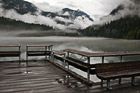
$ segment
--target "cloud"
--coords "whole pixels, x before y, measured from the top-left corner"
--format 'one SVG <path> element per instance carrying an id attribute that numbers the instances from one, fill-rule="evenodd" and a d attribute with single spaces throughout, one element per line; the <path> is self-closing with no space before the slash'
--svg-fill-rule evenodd
<path id="1" fill-rule="evenodd" d="M 0 14 L 1 18 L 2 16 L 4 17 L 18 20 L 28 23 L 43 24 L 49 26 L 53 26 L 54 28 L 58 28 L 63 30 L 66 29 L 76 29 L 83 28 L 81 29 L 88 27 L 88 26 L 93 24 L 92 23 L 88 18 L 83 17 L 79 17 L 74 20 L 62 18 L 63 17 L 56 17 L 53 19 L 49 17 L 42 16 L 39 11 L 35 14 L 37 15 L 33 15 L 29 13 L 23 15 L 19 14 L 15 11 L 13 9 L 9 10 L 5 10 L 2 8 L 0 8 Z M 55 21 L 60 21 L 65 22 L 66 25 L 59 24 Z M 68 25 L 69 23 L 74 23 L 69 25 Z"/>
<path id="2" fill-rule="evenodd" d="M 61 10 L 62 8 L 56 6 L 52 6 L 47 2 L 43 2 L 39 3 L 33 2 L 33 4 L 34 4 L 42 10 L 44 11 L 51 12 L 57 12 Z"/>
<path id="3" fill-rule="evenodd" d="M 128 0 L 128 2 L 124 4 L 121 5 L 125 8 L 121 10 L 120 10 L 116 13 L 114 14 L 116 15 L 109 15 L 102 17 L 103 18 L 99 21 L 94 22 L 94 24 L 101 24 L 108 23 L 112 21 L 117 20 L 121 18 L 123 18 L 129 15 L 130 16 L 134 16 L 135 15 L 140 16 L 140 8 L 139 4 L 140 6 L 140 1 L 130 0 Z"/>
<path id="4" fill-rule="evenodd" d="M 43 3 L 45 2 L 49 3 L 50 6 L 57 7 L 54 10 L 56 11 L 63 8 L 70 8 L 75 10 L 79 9 L 87 13 L 93 18 L 95 19 L 93 20 L 97 20 L 101 17 L 109 14 L 112 10 L 113 9 L 119 5 L 119 4 L 130 1 L 128 0 L 60 0 L 62 1 L 58 0 L 26 0 L 28 1 L 37 3 L 35 4 L 39 3 Z M 43 5 L 42 5 L 41 7 L 47 7 Z M 49 7 L 48 9 L 50 10 Z M 53 9 L 52 10 L 53 12 Z"/>

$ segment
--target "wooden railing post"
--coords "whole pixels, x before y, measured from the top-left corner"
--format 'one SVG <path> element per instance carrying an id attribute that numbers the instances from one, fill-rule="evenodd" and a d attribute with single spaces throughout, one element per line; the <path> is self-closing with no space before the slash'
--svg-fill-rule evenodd
<path id="1" fill-rule="evenodd" d="M 104 56 L 102 56 L 102 63 L 104 63 Z"/>
<path id="2" fill-rule="evenodd" d="M 45 46 L 45 60 L 47 60 L 47 46 Z"/>
<path id="3" fill-rule="evenodd" d="M 122 54 L 120 57 L 120 62 L 122 62 Z"/>
<path id="4" fill-rule="evenodd" d="M 50 47 L 50 54 L 49 61 L 51 59 L 52 47 L 51 45 Z"/>
<path id="5" fill-rule="evenodd" d="M 19 46 L 19 66 L 21 66 L 21 46 Z"/>
<path id="6" fill-rule="evenodd" d="M 90 81 L 90 57 L 86 58 L 88 59 L 88 64 L 87 77 L 88 81 Z"/>
<path id="7" fill-rule="evenodd" d="M 67 61 L 67 67 L 69 71 L 69 63 Z M 69 52 L 67 52 L 67 56 L 69 57 Z"/>
<path id="8" fill-rule="evenodd" d="M 26 66 L 28 66 L 28 46 L 26 46 Z"/>
<path id="9" fill-rule="evenodd" d="M 66 63 L 65 58 L 66 60 L 66 55 L 64 53 L 64 64 L 65 66 L 64 67 L 66 68 Z"/>

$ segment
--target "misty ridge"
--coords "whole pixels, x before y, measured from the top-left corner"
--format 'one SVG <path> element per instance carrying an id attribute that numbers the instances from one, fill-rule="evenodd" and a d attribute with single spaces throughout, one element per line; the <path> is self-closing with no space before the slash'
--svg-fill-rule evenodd
<path id="1" fill-rule="evenodd" d="M 3 17 L 18 20 L 22 21 L 26 23 L 31 23 L 44 25 L 52 27 L 55 29 L 82 29 L 87 27 L 93 24 L 93 19 L 87 14 L 79 10 L 74 10 L 66 8 L 65 8 L 60 11 L 56 12 L 52 12 L 44 11 L 38 8 L 38 7 L 31 3 L 21 0 L 0 0 L 0 16 Z"/>

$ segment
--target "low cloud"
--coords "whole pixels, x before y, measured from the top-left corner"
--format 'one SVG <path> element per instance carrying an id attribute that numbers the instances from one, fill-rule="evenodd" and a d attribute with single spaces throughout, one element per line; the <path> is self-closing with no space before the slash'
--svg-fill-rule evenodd
<path id="1" fill-rule="evenodd" d="M 108 23 L 114 20 L 119 20 L 117 19 L 123 18 L 129 15 L 130 16 L 134 16 L 135 15 L 140 16 L 140 1 L 135 0 L 129 0 L 127 3 L 123 3 L 122 5 L 124 9 L 120 10 L 116 13 L 114 14 L 116 15 L 108 15 L 101 18 L 102 19 L 93 23 L 95 24 L 101 24 Z M 137 1 L 137 3 L 135 2 Z"/>
<path id="2" fill-rule="evenodd" d="M 48 2 L 44 2 L 40 3 L 33 2 L 33 4 L 34 4 L 42 10 L 44 11 L 51 12 L 57 12 L 61 10 L 63 8 L 55 6 L 51 6 Z"/>
<path id="3" fill-rule="evenodd" d="M 66 8 L 70 8 L 75 10 L 79 9 L 86 12 L 87 13 L 95 20 L 97 20 L 103 16 L 108 15 L 112 10 L 113 9 L 119 5 L 124 2 L 128 2 L 130 0 L 25 0 L 27 1 L 34 2 L 35 5 L 38 5 L 39 2 L 40 4 L 39 8 L 40 7 L 42 7 L 42 10 L 44 6 L 45 7 L 47 7 L 43 5 L 44 2 L 45 4 L 45 2 L 49 4 L 50 7 L 51 5 L 51 8 L 52 6 L 51 11 L 58 11 L 59 9 Z M 49 8 L 48 6 L 48 10 L 50 10 Z M 42 6 L 41 5 L 42 2 Z"/>
<path id="4" fill-rule="evenodd" d="M 88 27 L 88 26 L 93 24 L 92 23 L 89 19 L 83 17 L 79 17 L 74 20 L 62 18 L 63 17 L 57 17 L 53 18 L 42 16 L 40 12 L 39 11 L 35 14 L 37 15 L 33 15 L 29 13 L 23 15 L 19 14 L 14 10 L 13 9 L 9 10 L 4 10 L 1 6 L 0 9 L 0 16 L 3 17 L 9 18 L 22 21 L 28 23 L 43 24 L 48 26 L 52 26 L 52 27 L 64 30 L 67 29 L 82 29 Z M 55 21 L 60 21 L 65 22 L 66 25 L 60 24 L 59 24 Z M 74 23 L 72 24 L 68 25 L 70 24 L 68 23 Z"/>

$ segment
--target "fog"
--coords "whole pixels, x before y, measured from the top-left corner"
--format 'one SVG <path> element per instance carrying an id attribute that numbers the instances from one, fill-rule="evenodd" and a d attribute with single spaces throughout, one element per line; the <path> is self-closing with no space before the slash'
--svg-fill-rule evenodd
<path id="1" fill-rule="evenodd" d="M 118 12 L 114 14 L 116 15 L 110 15 L 110 14 L 101 18 L 101 20 L 94 22 L 94 25 L 99 24 L 109 23 L 110 22 L 114 20 L 119 20 L 117 19 L 123 18 L 127 16 L 136 16 L 134 15 L 140 16 L 140 1 L 138 0 L 129 0 L 126 2 L 121 4 L 123 7 L 123 9 L 118 11 Z"/>

